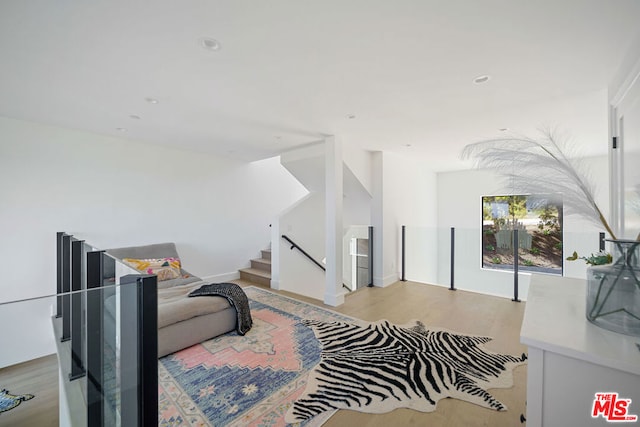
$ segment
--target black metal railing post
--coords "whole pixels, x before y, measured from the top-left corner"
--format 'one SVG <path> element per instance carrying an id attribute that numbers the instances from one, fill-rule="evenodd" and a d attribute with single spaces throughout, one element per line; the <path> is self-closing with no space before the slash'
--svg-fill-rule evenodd
<path id="1" fill-rule="evenodd" d="M 519 256 L 518 252 L 519 248 L 519 242 L 518 231 L 514 226 L 513 235 L 513 258 L 514 258 L 513 262 L 514 268 L 513 266 L 514 276 L 514 298 L 511 300 L 515 302 L 520 302 L 518 295 L 518 291 L 519 283 L 518 285 Z"/>
<path id="2" fill-rule="evenodd" d="M 450 232 L 450 286 L 449 290 L 456 290 L 455 285 L 455 231 L 455 227 L 451 227 Z"/>
<path id="3" fill-rule="evenodd" d="M 61 255 L 62 287 L 63 296 L 62 297 L 62 332 L 60 340 L 61 342 L 65 342 L 71 339 L 70 328 L 71 330 L 71 312 L 70 287 L 71 273 L 70 269 L 71 241 L 72 236 L 66 234 L 62 236 Z"/>
<path id="4" fill-rule="evenodd" d="M 157 276 L 146 276 L 132 275 L 122 277 L 120 283 L 121 325 L 130 325 L 134 327 L 121 327 L 121 354 L 120 363 L 121 369 L 121 417 L 122 425 L 149 426 L 158 426 L 158 395 L 157 342 Z"/>
<path id="5" fill-rule="evenodd" d="M 104 390 L 105 378 L 103 366 L 105 362 L 104 318 L 104 292 L 102 288 L 103 282 L 103 257 L 104 251 L 97 251 L 87 253 L 87 358 L 87 426 L 98 427 L 105 425 L 105 405 Z"/>
<path id="6" fill-rule="evenodd" d="M 405 258 L 406 254 L 405 252 L 406 248 L 406 226 L 402 224 L 401 235 L 401 281 L 405 282 L 406 280 L 406 274 L 405 276 L 406 270 Z"/>
<path id="7" fill-rule="evenodd" d="M 84 241 L 73 239 L 71 243 L 71 289 L 73 293 L 71 297 L 71 366 L 69 376 L 69 380 L 74 380 L 84 376 L 85 372 L 83 357 L 83 297 L 82 291 L 83 260 L 82 260 Z"/>
<path id="8" fill-rule="evenodd" d="M 368 287 L 373 287 L 373 249 L 374 227 L 369 225 L 368 230 L 368 260 L 369 276 L 369 280 Z"/>
<path id="9" fill-rule="evenodd" d="M 139 355 L 139 361 L 141 368 L 139 379 L 142 388 L 141 393 L 142 421 L 138 426 L 151 427 L 156 427 L 159 423 L 158 376 L 158 332 L 157 313 L 158 307 L 157 284 L 157 276 L 146 276 L 138 279 L 138 292 L 140 304 L 139 323 L 140 333 L 138 337 Z"/>
<path id="10" fill-rule="evenodd" d="M 605 234 L 604 232 L 600 232 L 599 235 L 599 249 L 602 253 L 605 249 Z"/>
<path id="11" fill-rule="evenodd" d="M 56 306 L 56 313 L 55 317 L 59 319 L 62 315 L 62 307 L 63 303 L 62 301 L 63 285 L 62 256 L 62 238 L 65 233 L 63 232 L 57 232 L 56 235 L 56 287 L 57 291 Z"/>

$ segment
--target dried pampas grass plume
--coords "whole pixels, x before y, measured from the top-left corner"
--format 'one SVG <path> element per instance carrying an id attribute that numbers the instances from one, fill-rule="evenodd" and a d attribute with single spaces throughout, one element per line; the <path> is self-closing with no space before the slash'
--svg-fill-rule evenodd
<path id="1" fill-rule="evenodd" d="M 505 178 L 515 194 L 532 194 L 561 193 L 564 207 L 567 215 L 576 214 L 587 218 L 604 227 L 612 238 L 617 239 L 597 204 L 587 168 L 577 159 L 567 157 L 566 145 L 559 142 L 555 132 L 548 130 L 543 132 L 540 140 L 522 136 L 513 136 L 486 140 L 470 144 L 463 149 L 462 158 L 475 160 L 477 167 L 493 169 Z"/>

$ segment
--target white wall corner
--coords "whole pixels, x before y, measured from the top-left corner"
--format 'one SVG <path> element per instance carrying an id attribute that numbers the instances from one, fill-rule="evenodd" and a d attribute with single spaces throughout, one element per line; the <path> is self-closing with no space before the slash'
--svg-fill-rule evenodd
<path id="1" fill-rule="evenodd" d="M 344 293 L 339 293 L 337 294 L 325 294 L 324 299 L 324 303 L 327 305 L 335 307 L 339 306 L 343 304 L 344 304 L 345 298 Z"/>
<path id="2" fill-rule="evenodd" d="M 386 287 L 400 280 L 400 279 L 399 275 L 395 274 L 391 274 L 384 277 L 378 277 L 374 276 L 373 279 L 373 283 L 375 287 Z"/>
<path id="3" fill-rule="evenodd" d="M 384 248 L 383 227 L 384 223 L 383 184 L 383 152 L 374 152 L 372 155 L 372 203 L 371 222 L 374 228 L 373 272 L 372 273 L 374 286 L 382 286 L 382 282 L 381 277 L 383 276 Z"/>

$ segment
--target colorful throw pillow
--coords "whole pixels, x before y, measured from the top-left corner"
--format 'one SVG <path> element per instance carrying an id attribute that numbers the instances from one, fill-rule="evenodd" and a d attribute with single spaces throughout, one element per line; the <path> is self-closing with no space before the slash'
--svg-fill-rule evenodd
<path id="1" fill-rule="evenodd" d="M 170 258 L 146 259 L 142 259 L 124 258 L 123 261 L 128 265 L 144 273 L 149 274 L 157 275 L 159 281 L 164 281 L 174 279 L 181 277 L 181 263 L 179 258 L 168 257 Z"/>

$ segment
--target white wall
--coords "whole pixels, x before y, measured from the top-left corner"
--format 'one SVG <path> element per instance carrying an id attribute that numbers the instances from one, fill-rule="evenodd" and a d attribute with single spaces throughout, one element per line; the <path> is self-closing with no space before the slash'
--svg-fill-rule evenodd
<path id="1" fill-rule="evenodd" d="M 325 241 L 325 192 L 326 162 L 323 142 L 285 153 L 281 157 L 281 162 L 311 193 L 306 199 L 282 212 L 277 228 L 279 234 L 284 234 L 290 237 L 319 262 L 327 256 Z M 273 252 L 272 287 L 286 290 L 318 299 L 324 300 L 325 280 L 325 273 L 296 250 L 290 252 L 289 245 L 281 239 L 280 243 Z M 342 171 L 343 177 L 342 202 L 343 245 L 346 238 L 345 234 L 352 225 L 369 225 L 371 221 L 371 196 L 365 184 L 370 176 L 370 153 L 352 148 L 347 150 L 358 175 L 346 163 L 346 157 L 343 163 Z M 343 277 L 350 269 L 350 259 L 343 246 Z M 365 177 L 365 183 L 359 179 Z"/>
<path id="2" fill-rule="evenodd" d="M 281 234 L 286 235 L 320 263 L 325 256 L 325 198 L 324 193 L 314 192 L 307 196 L 280 216 L 279 227 Z M 278 289 L 290 291 L 323 301 L 325 293 L 325 272 L 296 249 L 290 250 L 291 245 L 282 238 L 279 241 L 279 278 Z"/>
<path id="3" fill-rule="evenodd" d="M 507 297 L 513 297 L 513 273 L 486 269 L 481 268 L 481 211 L 481 196 L 509 194 L 509 189 L 503 186 L 501 180 L 495 173 L 484 169 L 442 173 L 438 173 L 438 227 L 441 250 L 438 262 L 438 274 L 439 284 L 449 285 L 449 239 L 450 227 L 456 227 L 456 272 L 455 280 L 456 288 Z M 582 257 L 598 251 L 598 233 L 604 229 L 579 217 L 573 216 L 564 216 L 564 257 L 569 256 L 575 249 Z M 600 207 L 607 213 L 608 201 L 607 177 L 608 177 L 607 156 L 583 159 L 592 172 L 592 181 L 603 184 L 596 190 L 596 199 Z M 581 261 L 572 262 L 564 261 L 564 276 L 586 278 L 586 265 Z M 526 299 L 530 277 L 530 273 L 520 273 L 519 278 L 519 298 Z"/>
<path id="4" fill-rule="evenodd" d="M 369 192 L 362 184 L 347 165 L 343 165 L 343 224 L 345 229 L 352 225 L 371 225 L 371 220 L 372 198 Z"/>
<path id="5" fill-rule="evenodd" d="M 436 197 L 436 174 L 425 168 L 421 161 L 411 157 L 379 152 L 373 154 L 373 202 L 374 210 L 372 216 L 374 227 L 374 285 L 379 286 L 386 286 L 398 280 L 401 276 L 401 225 L 409 225 L 427 227 L 435 227 L 437 223 Z M 436 242 L 430 242 L 423 248 L 427 257 L 436 257 L 437 247 Z"/>
<path id="6" fill-rule="evenodd" d="M 364 150 L 353 144 L 343 143 L 343 161 L 355 176 L 370 195 L 372 191 L 372 153 L 368 151 Z"/>
<path id="7" fill-rule="evenodd" d="M 4 118 L 0 118 L 0 226 L 0 257 L 7 267 L 0 283 L 0 302 L 55 293 L 55 233 L 62 230 L 71 233 L 100 248 L 134 245 L 170 241 L 175 241 L 186 268 L 200 277 L 234 275 L 270 243 L 269 223 L 280 211 L 306 194 L 306 190 L 274 159 L 247 164 L 203 154 L 154 146 L 132 141 Z M 0 366 L 53 352 L 54 348 L 45 336 L 27 335 L 29 339 L 19 345 L 23 350 L 9 356 L 3 347 Z M 26 313 L 23 322 L 46 322 L 49 313 Z"/>

